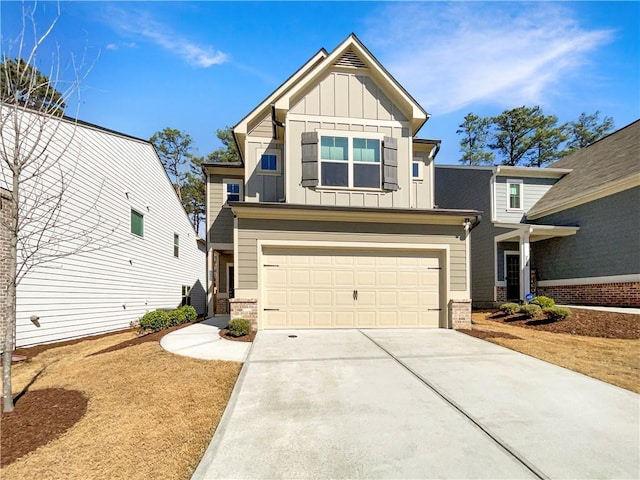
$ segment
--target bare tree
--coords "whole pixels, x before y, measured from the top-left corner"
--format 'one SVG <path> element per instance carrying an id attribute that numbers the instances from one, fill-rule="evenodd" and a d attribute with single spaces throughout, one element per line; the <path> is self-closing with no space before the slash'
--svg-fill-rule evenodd
<path id="1" fill-rule="evenodd" d="M 108 226 L 102 226 L 97 204 L 101 191 L 94 192 L 91 204 L 79 206 L 73 201 L 70 189 L 74 179 L 81 143 L 76 137 L 76 121 L 68 118 L 61 119 L 61 112 L 73 95 L 79 94 L 79 85 L 90 69 L 77 64 L 72 57 L 72 81 L 63 82 L 58 58 L 48 75 L 43 75 L 36 67 L 38 50 L 50 35 L 60 15 L 59 8 L 55 19 L 42 35 L 36 33 L 34 16 L 36 7 L 23 6 L 23 26 L 21 35 L 16 40 L 17 60 L 10 63 L 13 68 L 2 68 L 0 115 L 0 184 L 7 199 L 8 214 L 0 224 L 3 235 L 9 239 L 9 258 L 6 314 L 2 326 L 3 344 L 3 412 L 10 412 L 14 408 L 11 384 L 11 366 L 15 342 L 17 310 L 16 289 L 29 271 L 48 262 L 82 252 L 104 247 Z M 31 45 L 26 38 L 31 31 L 34 39 Z M 3 56 L 3 65 L 8 66 L 8 56 Z"/>

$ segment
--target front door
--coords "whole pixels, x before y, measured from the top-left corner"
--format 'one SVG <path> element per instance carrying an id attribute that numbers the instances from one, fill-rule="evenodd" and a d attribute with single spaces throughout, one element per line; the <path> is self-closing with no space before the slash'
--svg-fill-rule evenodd
<path id="1" fill-rule="evenodd" d="M 507 300 L 520 300 L 520 258 L 519 254 L 506 254 L 506 262 L 505 266 L 506 274 L 506 290 Z"/>

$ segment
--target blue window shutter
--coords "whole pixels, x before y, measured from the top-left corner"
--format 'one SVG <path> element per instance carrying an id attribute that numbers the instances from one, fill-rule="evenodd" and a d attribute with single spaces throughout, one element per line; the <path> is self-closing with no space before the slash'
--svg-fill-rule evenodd
<path id="1" fill-rule="evenodd" d="M 383 190 L 396 191 L 399 189 L 397 175 L 397 139 L 385 136 L 383 140 Z"/>
<path id="2" fill-rule="evenodd" d="M 304 187 L 314 187 L 318 185 L 318 136 L 317 132 L 304 132 L 301 137 L 302 151 L 302 180 L 301 185 Z"/>

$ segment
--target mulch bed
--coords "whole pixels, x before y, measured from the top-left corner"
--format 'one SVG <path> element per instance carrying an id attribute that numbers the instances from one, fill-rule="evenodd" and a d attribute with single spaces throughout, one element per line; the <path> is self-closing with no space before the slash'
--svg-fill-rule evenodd
<path id="1" fill-rule="evenodd" d="M 58 388 L 30 390 L 16 400 L 13 412 L 9 413 L 2 413 L 2 434 L 0 438 L 0 447 L 2 454 L 0 458 L 0 467 L 4 467 L 37 448 L 59 437 L 83 417 L 86 411 L 88 400 L 80 391 Z"/>
<path id="2" fill-rule="evenodd" d="M 543 317 L 537 317 L 533 319 L 528 319 L 519 314 L 511 315 L 506 315 L 501 312 L 491 313 L 487 318 L 497 322 L 556 333 L 563 333 L 584 336 L 618 339 L 640 339 L 640 316 L 631 314 L 572 308 L 573 315 L 563 320 L 553 322 Z"/>
<path id="3" fill-rule="evenodd" d="M 482 339 L 495 338 L 504 338 L 509 339 L 522 340 L 522 338 L 505 332 L 495 332 L 474 328 L 472 329 L 458 329 L 457 331 L 467 334 L 467 335 Z"/>
<path id="4" fill-rule="evenodd" d="M 219 331 L 219 336 L 227 340 L 243 342 L 253 342 L 255 338 L 257 331 L 253 330 L 247 335 L 239 337 L 235 337 L 229 334 L 229 330 L 226 328 L 224 328 Z"/>

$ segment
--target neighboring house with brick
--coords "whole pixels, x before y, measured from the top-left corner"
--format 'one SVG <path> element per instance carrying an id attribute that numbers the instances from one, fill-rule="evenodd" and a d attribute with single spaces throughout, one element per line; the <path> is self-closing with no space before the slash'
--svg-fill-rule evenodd
<path id="1" fill-rule="evenodd" d="M 523 300 L 531 292 L 552 297 L 559 303 L 623 306 L 640 306 L 640 214 L 640 121 L 636 121 L 587 147 L 570 155 L 547 168 L 436 166 L 436 205 L 448 208 L 476 208 L 486 211 L 486 216 L 475 231 L 472 246 L 472 296 L 474 304 L 482 308 L 509 300 Z"/>
<path id="2" fill-rule="evenodd" d="M 17 290 L 17 320 L 16 343 L 17 347 L 96 334 L 126 328 L 145 313 L 158 308 L 175 308 L 184 303 L 191 303 L 201 315 L 205 313 L 206 256 L 204 243 L 197 236 L 152 145 L 147 141 L 68 118 L 43 118 L 30 111 L 17 110 L 17 117 L 26 141 L 33 141 L 39 126 L 43 126 L 36 153 L 50 160 L 60 158 L 42 179 L 45 184 L 50 183 L 54 194 L 59 191 L 61 179 L 67 184 L 57 222 L 65 231 L 57 253 L 74 251 L 74 245 L 82 246 L 77 252 L 35 267 L 22 279 Z M 11 179 L 3 162 L 0 180 L 2 189 L 2 219 L 12 206 L 7 194 Z M 14 130 L 3 120 L 2 140 L 4 153 L 11 152 Z M 7 229 L 2 227 L 2 295 L 6 292 L 5 259 L 8 255 L 5 236 Z M 3 117 L 14 115 L 12 107 L 0 106 Z M 23 194 L 36 193 L 24 184 Z M 46 241 L 51 230 L 47 229 L 44 236 Z M 30 317 L 37 317 L 37 327 Z"/>
<path id="3" fill-rule="evenodd" d="M 480 211 L 434 208 L 433 161 L 441 142 L 415 138 L 429 116 L 353 34 L 330 53 L 322 49 L 234 127 L 233 132 L 242 161 L 236 164 L 214 163 L 203 165 L 207 176 L 207 236 L 210 309 L 249 319 L 260 329 L 295 328 L 373 328 L 450 327 L 470 322 L 469 233 L 476 223 Z"/>

